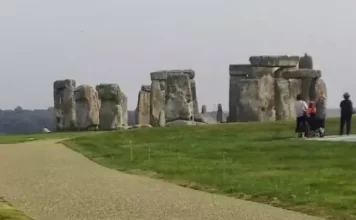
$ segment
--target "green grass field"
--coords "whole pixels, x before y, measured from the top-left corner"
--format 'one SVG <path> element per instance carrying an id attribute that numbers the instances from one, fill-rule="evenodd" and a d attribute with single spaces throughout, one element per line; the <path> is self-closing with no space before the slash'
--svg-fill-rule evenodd
<path id="1" fill-rule="evenodd" d="M 100 164 L 121 171 L 163 179 L 179 185 L 205 191 L 224 194 L 243 199 L 255 201 L 332 219 L 356 219 L 356 143 L 326 142 L 295 140 L 290 139 L 294 136 L 294 122 L 277 122 L 275 123 L 245 123 L 210 125 L 204 126 L 135 129 L 116 132 L 92 132 L 39 134 L 31 135 L 16 135 L 0 136 L 0 143 L 13 143 L 44 139 L 73 138 L 62 142 L 67 146 Z M 327 134 L 338 134 L 338 119 L 328 119 L 327 124 Z"/>
<path id="2" fill-rule="evenodd" d="M 93 136 L 84 136 L 65 141 L 66 145 L 74 150 L 79 152 L 98 163 L 111 168 L 132 173 L 146 175 L 167 180 L 183 186 L 206 191 L 225 194 L 239 198 L 265 203 L 284 208 L 333 219 L 356 219 L 356 143 L 344 143 L 291 140 L 294 135 L 294 123 L 290 122 L 279 123 L 255 123 L 225 124 L 204 126 L 142 129 L 105 133 Z M 327 121 L 328 134 L 336 134 L 338 130 L 338 120 L 331 119 Z"/>
<path id="3" fill-rule="evenodd" d="M 32 220 L 32 219 L 28 217 L 23 213 L 19 211 L 14 208 L 9 204 L 2 198 L 0 196 L 0 220 Z"/>

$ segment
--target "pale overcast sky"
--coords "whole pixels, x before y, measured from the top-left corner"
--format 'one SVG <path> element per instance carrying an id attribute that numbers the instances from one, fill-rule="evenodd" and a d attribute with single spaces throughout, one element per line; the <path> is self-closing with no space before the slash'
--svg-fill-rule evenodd
<path id="1" fill-rule="evenodd" d="M 199 105 L 206 104 L 209 111 L 218 103 L 222 103 L 224 109 L 228 109 L 229 74 L 228 67 L 231 63 L 248 63 L 249 56 L 254 55 L 278 54 L 303 55 L 306 51 L 314 57 L 314 67 L 321 70 L 328 86 L 329 106 L 337 107 L 343 92 L 349 91 L 356 98 L 356 66 L 353 62 L 356 58 L 356 0 L 328 1 L 324 0 L 152 0 L 0 0 L 0 109 L 13 108 L 19 105 L 25 108 L 46 108 L 53 105 L 53 81 L 60 79 L 71 78 L 76 80 L 78 84 L 118 83 L 129 98 L 129 109 L 135 109 L 137 102 L 137 95 L 141 84 L 150 84 L 149 72 L 164 69 L 193 68 L 196 72 Z"/>

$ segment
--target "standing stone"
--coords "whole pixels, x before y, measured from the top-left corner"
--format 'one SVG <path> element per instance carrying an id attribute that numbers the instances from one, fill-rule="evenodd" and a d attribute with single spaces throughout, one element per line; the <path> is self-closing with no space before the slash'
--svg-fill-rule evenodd
<path id="1" fill-rule="evenodd" d="M 299 64 L 299 68 L 302 69 L 313 69 L 313 60 L 311 56 L 309 56 L 306 52 L 304 56 L 300 58 Z"/>
<path id="2" fill-rule="evenodd" d="M 229 101 L 229 122 L 246 121 L 275 121 L 275 113 L 273 99 L 274 101 L 274 81 L 273 74 L 276 68 L 272 67 L 256 67 L 249 65 L 230 65 L 230 78 Z"/>
<path id="3" fill-rule="evenodd" d="M 139 124 L 150 124 L 150 102 L 151 90 L 151 86 L 147 85 L 143 85 L 142 87 L 141 85 L 141 89 L 138 96 L 138 102 L 136 110 L 136 123 Z"/>
<path id="4" fill-rule="evenodd" d="M 127 125 L 127 121 L 125 118 L 127 114 L 127 99 L 125 95 L 117 84 L 101 84 L 96 87 L 101 103 L 100 114 L 99 112 L 100 123 L 99 128 L 103 130 L 110 130 L 117 129 L 123 126 Z"/>
<path id="5" fill-rule="evenodd" d="M 65 80 L 59 80 L 54 82 L 53 85 L 54 105 L 56 121 L 56 128 L 58 131 L 69 130 L 76 130 L 77 126 L 76 117 L 76 104 L 74 95 L 74 91 L 76 86 L 75 80 L 67 79 Z"/>
<path id="6" fill-rule="evenodd" d="M 218 123 L 219 121 L 219 123 L 223 122 L 223 114 L 222 105 L 220 104 L 218 104 L 217 114 L 216 118 L 217 117 L 216 119 Z"/>
<path id="7" fill-rule="evenodd" d="M 161 110 L 159 117 L 159 127 L 165 127 L 166 123 L 165 112 L 164 110 Z"/>
<path id="8" fill-rule="evenodd" d="M 308 102 L 310 98 L 312 92 L 312 84 L 315 80 L 321 76 L 321 72 L 317 70 L 305 69 L 285 69 L 279 73 L 275 81 L 275 98 L 276 116 L 276 120 L 287 120 L 295 117 L 294 103 L 297 95 L 301 93 L 304 99 Z"/>
<path id="9" fill-rule="evenodd" d="M 172 76 L 187 75 L 189 79 L 190 87 L 191 89 L 193 85 L 192 93 L 196 93 L 194 77 L 196 76 L 194 70 L 187 69 L 185 70 L 163 70 L 150 73 L 152 82 L 151 85 L 150 111 L 150 124 L 153 126 L 159 126 L 159 116 L 160 112 L 166 108 L 166 85 L 168 76 Z M 195 98 L 193 101 L 193 105 L 196 105 L 196 116 L 199 117 L 198 104 L 195 94 Z"/>
<path id="10" fill-rule="evenodd" d="M 123 119 L 122 126 L 128 126 L 128 99 L 126 95 L 122 92 L 121 91 L 122 101 L 122 105 L 121 103 L 122 111 L 122 115 Z"/>
<path id="11" fill-rule="evenodd" d="M 323 97 L 327 98 L 327 87 L 325 81 L 321 78 L 314 78 L 311 83 L 309 94 L 310 98 L 310 100 L 314 101 L 318 99 L 319 97 Z"/>
<path id="12" fill-rule="evenodd" d="M 206 114 L 207 110 L 207 106 L 206 105 L 202 105 L 201 114 Z"/>
<path id="13" fill-rule="evenodd" d="M 189 75 L 169 75 L 167 78 L 166 99 L 165 112 L 166 122 L 177 120 L 193 120 L 194 114 L 193 104 L 192 91 L 190 85 Z"/>
<path id="14" fill-rule="evenodd" d="M 162 80 L 153 80 L 151 86 L 150 105 L 150 124 L 155 127 L 159 125 L 159 115 L 161 111 L 165 109 L 165 92 L 166 82 Z"/>
<path id="15" fill-rule="evenodd" d="M 84 130 L 97 129 L 99 125 L 99 120 L 100 102 L 97 91 L 92 87 L 88 85 L 82 85 L 77 88 L 74 92 L 76 103 L 76 113 L 77 125 L 79 130 Z"/>
<path id="16" fill-rule="evenodd" d="M 193 106 L 194 115 L 194 119 L 199 120 L 197 121 L 201 120 L 200 114 L 199 111 L 199 107 L 197 97 L 196 87 L 196 83 L 194 79 L 190 79 L 191 88 L 192 92 Z"/>

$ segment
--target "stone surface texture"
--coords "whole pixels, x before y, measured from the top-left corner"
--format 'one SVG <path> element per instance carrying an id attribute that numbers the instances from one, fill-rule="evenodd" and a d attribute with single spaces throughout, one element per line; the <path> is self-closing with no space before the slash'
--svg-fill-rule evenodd
<path id="1" fill-rule="evenodd" d="M 299 56 L 251 56 L 250 59 L 249 59 L 252 66 L 267 67 L 294 67 L 298 66 L 299 62 Z"/>
<path id="2" fill-rule="evenodd" d="M 141 90 L 140 89 L 138 96 L 138 101 L 136 111 L 136 124 L 150 124 L 150 106 L 151 90 L 151 86 L 142 85 Z"/>
<path id="3" fill-rule="evenodd" d="M 58 131 L 71 130 L 77 130 L 76 111 L 76 104 L 74 95 L 74 91 L 76 87 L 76 81 L 71 79 L 66 79 L 64 80 L 58 80 L 53 83 L 53 88 L 54 106 L 55 112 L 56 128 Z"/>
<path id="4" fill-rule="evenodd" d="M 185 75 L 172 75 L 168 76 L 167 81 L 166 95 L 165 110 L 166 121 L 168 122 L 176 120 L 193 120 L 194 115 L 193 102 L 192 92 L 191 87 L 190 80 L 188 75 L 184 74 Z"/>
<path id="5" fill-rule="evenodd" d="M 101 106 L 99 115 L 100 121 L 100 129 L 105 130 L 110 130 L 117 129 L 120 127 L 127 125 L 127 98 L 125 94 L 120 89 L 119 85 L 115 84 L 101 84 L 96 87 L 99 97 L 101 101 Z"/>
<path id="6" fill-rule="evenodd" d="M 322 96 L 327 97 L 326 90 L 326 85 L 322 78 L 322 74 L 320 70 L 312 70 L 312 57 L 306 54 L 302 57 L 294 56 L 256 56 L 250 57 L 250 61 L 251 65 L 245 64 L 233 64 L 229 66 L 230 82 L 229 97 L 229 122 L 246 121 L 261 121 L 288 120 L 295 117 L 295 113 L 294 106 L 297 94 L 301 94 L 306 102 L 313 101 Z"/>
<path id="7" fill-rule="evenodd" d="M 74 92 L 76 103 L 76 113 L 77 125 L 79 130 L 84 130 L 97 129 L 100 123 L 99 117 L 100 107 L 100 102 L 97 91 L 94 87 L 87 85 L 82 85 L 78 87 L 77 87 Z"/>

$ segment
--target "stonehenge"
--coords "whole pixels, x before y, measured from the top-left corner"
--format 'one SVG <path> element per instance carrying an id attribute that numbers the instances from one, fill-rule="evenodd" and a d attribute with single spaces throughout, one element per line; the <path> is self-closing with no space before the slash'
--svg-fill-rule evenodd
<path id="1" fill-rule="evenodd" d="M 229 114 L 226 118 L 220 103 L 215 116 L 207 112 L 206 105 L 201 106 L 201 113 L 199 110 L 197 91 L 197 85 L 195 81 L 195 71 L 191 69 L 179 69 L 155 71 L 150 73 L 151 85 L 142 85 L 138 93 L 137 106 L 134 113 L 135 117 L 136 127 L 160 127 L 180 125 L 212 124 L 226 122 L 270 121 L 287 120 L 295 117 L 294 103 L 296 95 L 301 93 L 306 101 L 316 101 L 320 96 L 327 97 L 327 89 L 320 70 L 313 69 L 313 59 L 309 54 L 302 56 L 251 56 L 248 64 L 229 64 Z M 128 99 L 118 84 L 99 84 L 94 87 L 87 85 L 81 85 L 77 87 L 75 80 L 71 79 L 56 80 L 53 84 L 53 92 L 56 126 L 58 131 L 75 130 L 114 130 L 128 127 Z"/>
<path id="2" fill-rule="evenodd" d="M 196 84 L 194 79 L 196 71 L 189 69 L 182 70 L 166 70 L 151 72 L 150 76 L 151 80 L 150 109 L 150 124 L 155 127 L 160 126 L 160 115 L 163 110 L 165 113 L 165 122 L 169 123 L 176 120 L 185 120 L 189 121 L 200 120 L 200 116 L 196 91 Z"/>
<path id="3" fill-rule="evenodd" d="M 76 81 L 71 79 L 66 79 L 64 80 L 58 80 L 53 83 L 53 91 L 55 115 L 56 124 L 56 128 L 58 131 L 67 130 L 77 130 L 76 109 L 76 103 L 74 95 L 74 91 L 76 87 Z"/>
<path id="4" fill-rule="evenodd" d="M 95 88 L 88 85 L 81 85 L 75 89 L 74 93 L 76 105 L 76 113 L 78 130 L 89 130 L 94 129 L 94 130 L 98 129 L 99 123 L 99 119 L 100 101 L 98 95 L 98 93 Z"/>
<path id="5" fill-rule="evenodd" d="M 229 101 L 229 122 L 260 121 L 289 120 L 295 116 L 294 104 L 296 95 L 301 93 L 306 101 L 314 101 L 318 96 L 323 95 L 326 97 L 326 87 L 325 83 L 322 79 L 321 71 L 312 69 L 312 57 L 306 54 L 302 57 L 294 56 L 254 56 L 250 57 L 250 64 L 231 64 L 229 68 L 230 76 Z"/>
<path id="6" fill-rule="evenodd" d="M 84 130 L 95 130 L 99 129 L 104 130 L 109 130 L 116 129 L 127 126 L 128 122 L 128 113 L 127 98 L 120 88 L 117 84 L 100 84 L 95 87 L 87 85 L 81 85 L 76 88 L 76 81 L 69 79 L 55 81 L 53 85 L 56 126 L 57 131 Z"/>
<path id="7" fill-rule="evenodd" d="M 136 117 L 136 124 L 150 124 L 150 106 L 151 90 L 151 86 L 149 85 L 142 85 L 138 95 L 138 101 L 136 111 L 135 113 Z"/>
<path id="8" fill-rule="evenodd" d="M 98 95 L 101 101 L 101 105 L 99 113 L 100 122 L 99 126 L 101 130 L 112 130 L 117 129 L 121 127 L 127 126 L 127 98 L 125 94 L 120 89 L 119 85 L 115 84 L 100 84 L 96 86 L 96 90 L 98 91 Z"/>

